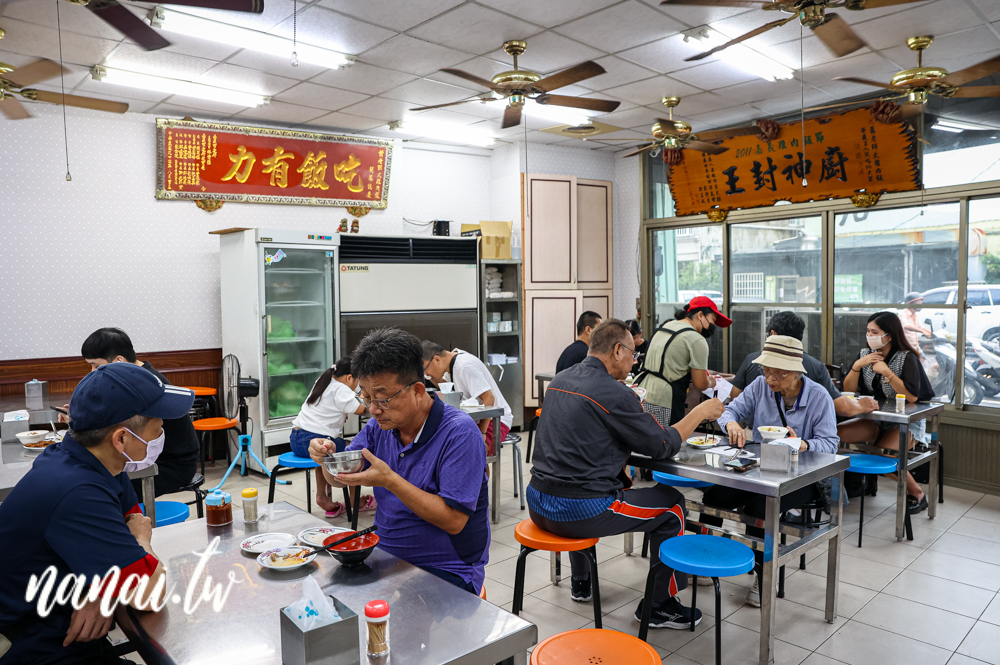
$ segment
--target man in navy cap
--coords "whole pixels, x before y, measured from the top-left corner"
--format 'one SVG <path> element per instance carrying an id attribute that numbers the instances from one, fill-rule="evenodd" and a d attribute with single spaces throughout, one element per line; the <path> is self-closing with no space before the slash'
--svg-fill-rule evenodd
<path id="1" fill-rule="evenodd" d="M 39 615 L 36 602 L 26 601 L 29 580 L 54 566 L 58 585 L 67 575 L 103 578 L 106 593 L 110 569 L 116 566 L 122 571 L 111 594 L 117 596 L 130 575 L 149 578 L 144 591 L 129 604 L 144 608 L 163 601 L 153 593 L 165 570 L 150 546 L 152 529 L 149 519 L 141 514 L 135 493 L 124 469 L 127 463 L 142 460 L 164 435 L 161 419 L 177 418 L 189 411 L 195 395 L 189 390 L 164 384 L 153 374 L 131 363 L 112 363 L 89 374 L 78 384 L 70 403 L 70 429 L 61 443 L 46 448 L 0 506 L 0 542 L 17 550 L 0 569 L 0 663 L 73 663 L 100 664 L 121 662 L 105 638 L 112 618 L 101 615 L 99 600 L 75 610 L 71 604 L 55 605 L 46 618 Z"/>

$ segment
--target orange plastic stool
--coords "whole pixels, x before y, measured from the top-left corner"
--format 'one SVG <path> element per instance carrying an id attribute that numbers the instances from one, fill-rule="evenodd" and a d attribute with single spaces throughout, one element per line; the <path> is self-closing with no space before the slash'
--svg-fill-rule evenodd
<path id="1" fill-rule="evenodd" d="M 529 519 L 525 519 L 515 526 L 515 538 L 522 546 L 516 565 L 514 595 L 512 613 L 518 615 L 523 606 L 525 563 L 529 553 L 538 550 L 552 552 L 573 552 L 582 551 L 590 561 L 592 593 L 596 629 L 602 628 L 599 582 L 597 569 L 596 546 L 599 538 L 563 538 L 543 530 Z"/>
<path id="2" fill-rule="evenodd" d="M 482 600 L 487 600 L 487 598 L 485 584 L 481 587 L 481 590 L 479 596 Z"/>
<path id="3" fill-rule="evenodd" d="M 525 462 L 530 462 L 532 454 L 533 436 L 542 412 L 542 408 L 540 407 L 535 410 L 535 418 L 530 421 L 528 425 L 528 440 L 527 453 L 525 457 Z"/>
<path id="4" fill-rule="evenodd" d="M 661 662 L 659 656 L 653 647 L 633 636 L 614 630 L 579 629 L 554 635 L 544 640 L 536 646 L 532 652 L 530 661 L 531 665 L 578 665 L 582 663 L 603 663 L 609 665 L 616 663 L 627 663 L 631 665 L 653 665 Z"/>
<path id="5" fill-rule="evenodd" d="M 239 423 L 237 419 L 231 419 L 220 417 L 214 417 L 195 420 L 193 422 L 194 429 L 201 433 L 200 439 L 201 447 L 200 458 L 201 456 L 201 473 L 204 477 L 205 446 L 206 436 L 211 436 L 210 433 L 214 431 L 219 431 L 239 428 Z M 226 453 L 227 463 L 230 459 L 230 454 L 228 442 L 226 448 Z"/>
<path id="6" fill-rule="evenodd" d="M 181 386 L 193 391 L 196 397 L 213 397 L 217 395 L 217 389 L 215 388 L 195 386 Z"/>

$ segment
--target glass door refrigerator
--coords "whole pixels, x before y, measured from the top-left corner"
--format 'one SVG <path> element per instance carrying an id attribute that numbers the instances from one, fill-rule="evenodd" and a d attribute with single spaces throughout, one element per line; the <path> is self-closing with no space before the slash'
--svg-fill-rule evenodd
<path id="1" fill-rule="evenodd" d="M 242 376 L 260 379 L 260 395 L 248 401 L 254 450 L 270 469 L 277 461 L 268 459 L 286 451 L 293 422 L 316 380 L 339 357 L 338 256 L 340 236 L 262 229 L 239 229 L 221 233 L 222 355 L 233 353 L 240 360 Z M 254 462 L 250 467 L 260 471 Z"/>

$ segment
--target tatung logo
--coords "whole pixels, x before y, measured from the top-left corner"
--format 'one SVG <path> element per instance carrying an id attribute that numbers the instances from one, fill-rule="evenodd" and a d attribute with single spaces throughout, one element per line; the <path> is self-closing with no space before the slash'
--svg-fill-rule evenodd
<path id="1" fill-rule="evenodd" d="M 150 576 L 131 574 L 119 585 L 122 570 L 116 566 L 112 567 L 105 576 L 94 575 L 88 582 L 87 576 L 68 574 L 60 581 L 56 580 L 58 573 L 55 566 L 49 566 L 40 576 L 32 575 L 27 585 L 25 601 L 32 604 L 37 600 L 37 612 L 39 617 L 46 619 L 56 605 L 64 606 L 68 604 L 78 611 L 86 605 L 100 600 L 100 612 L 105 617 L 111 617 L 120 602 L 144 611 L 160 611 L 169 603 L 177 605 L 183 604 L 183 610 L 186 615 L 192 615 L 202 602 L 211 601 L 212 609 L 217 613 L 221 611 L 234 584 L 240 584 L 245 580 L 237 580 L 233 571 L 228 572 L 228 584 L 214 583 L 211 575 L 202 576 L 209 560 L 219 549 L 220 537 L 215 537 L 202 552 L 193 552 L 199 559 L 183 596 L 175 591 L 176 584 L 165 590 L 166 574 L 160 577 L 153 588 L 149 591 Z M 121 588 L 116 595 L 115 590 Z"/>
<path id="2" fill-rule="evenodd" d="M 368 273 L 370 268 L 369 264 L 341 264 L 340 268 L 341 272 L 355 272 Z"/>

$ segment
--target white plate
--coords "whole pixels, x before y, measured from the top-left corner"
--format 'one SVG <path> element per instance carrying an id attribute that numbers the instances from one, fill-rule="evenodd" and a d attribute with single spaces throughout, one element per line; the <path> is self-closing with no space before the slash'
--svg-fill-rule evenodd
<path id="1" fill-rule="evenodd" d="M 315 546 L 323 546 L 323 541 L 330 536 L 335 534 L 349 532 L 353 529 L 338 527 L 312 527 L 302 531 L 297 535 L 298 542 L 308 545 Z"/>
<path id="2" fill-rule="evenodd" d="M 295 537 L 290 534 L 284 533 L 266 533 L 256 535 L 245 539 L 240 543 L 241 550 L 249 553 L 258 554 L 276 548 L 295 544 Z"/>
<path id="3" fill-rule="evenodd" d="M 293 545 L 275 548 L 266 551 L 258 555 L 256 560 L 258 564 L 265 568 L 280 571 L 289 571 L 297 569 L 312 562 L 315 558 L 316 554 L 307 548 Z M 300 562 L 292 565 L 275 565 L 270 558 L 272 554 L 278 557 L 296 552 L 312 552 Z"/>
<path id="4" fill-rule="evenodd" d="M 30 446 L 26 444 L 22 444 L 22 446 L 26 451 L 31 452 L 37 453 L 42 451 L 46 449 L 48 445 L 52 445 L 56 442 L 50 441 L 47 446 L 40 447 L 36 447 Z"/>
<path id="5" fill-rule="evenodd" d="M 708 438 L 702 435 L 703 436 L 695 436 L 688 439 L 687 444 L 691 447 L 697 449 L 708 449 L 725 443 L 720 436 L 714 435 Z"/>

